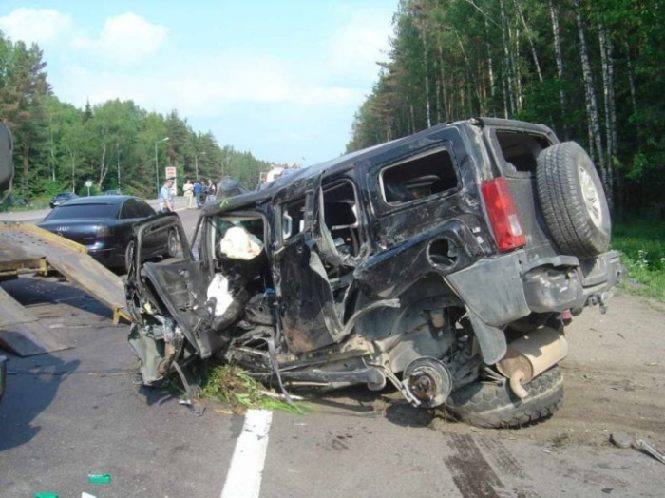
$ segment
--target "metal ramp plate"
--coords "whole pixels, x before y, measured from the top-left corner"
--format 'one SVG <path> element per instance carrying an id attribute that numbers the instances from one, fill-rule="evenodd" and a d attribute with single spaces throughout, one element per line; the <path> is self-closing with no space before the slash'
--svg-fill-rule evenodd
<path id="1" fill-rule="evenodd" d="M 58 271 L 68 280 L 104 304 L 112 310 L 115 323 L 121 317 L 128 318 L 125 308 L 124 284 L 121 278 L 87 255 L 85 247 L 82 245 L 49 232 L 34 225 L 21 223 L 2 223 L 0 227 L 0 246 L 23 251 L 27 257 L 26 261 L 42 258 L 48 262 L 48 266 Z"/>
<path id="2" fill-rule="evenodd" d="M 40 324 L 38 319 L 0 287 L 0 346 L 13 353 L 22 356 L 26 356 L 46 353 L 68 349 L 70 346 L 64 344 L 59 341 L 45 328 Z"/>

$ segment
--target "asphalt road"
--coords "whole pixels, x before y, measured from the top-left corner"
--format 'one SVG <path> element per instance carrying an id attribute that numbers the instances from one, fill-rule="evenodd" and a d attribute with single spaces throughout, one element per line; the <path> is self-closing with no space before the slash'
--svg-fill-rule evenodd
<path id="1" fill-rule="evenodd" d="M 633 297 L 616 297 L 607 316 L 590 309 L 568 331 L 571 353 L 564 363 L 567 400 L 563 409 L 552 418 L 528 429 L 504 431 L 479 430 L 410 408 L 390 393 L 371 394 L 358 389 L 310 399 L 314 411 L 303 416 L 274 412 L 269 430 L 263 472 L 253 467 L 245 468 L 235 452 L 245 420 L 209 403 L 203 416 L 197 416 L 167 393 L 143 388 L 136 384 L 136 362 L 126 342 L 127 326 L 112 326 L 109 312 L 94 300 L 69 285 L 55 280 L 23 278 L 3 283 L 4 288 L 39 315 L 45 327 L 73 348 L 61 352 L 27 358 L 10 357 L 8 391 L 0 406 L 0 497 L 32 496 L 37 491 L 55 491 L 62 497 L 79 497 L 84 491 L 98 497 L 220 497 L 232 460 L 248 483 L 258 475 L 261 496 L 628 496 L 662 496 L 663 465 L 633 450 L 618 450 L 607 443 L 610 432 L 618 429 L 647 436 L 659 446 L 665 445 L 665 379 L 663 331 L 665 311 L 647 302 Z M 111 484 L 98 487 L 87 483 L 87 473 L 111 473 Z M 197 217 L 196 210 L 179 213 L 190 234 Z"/>

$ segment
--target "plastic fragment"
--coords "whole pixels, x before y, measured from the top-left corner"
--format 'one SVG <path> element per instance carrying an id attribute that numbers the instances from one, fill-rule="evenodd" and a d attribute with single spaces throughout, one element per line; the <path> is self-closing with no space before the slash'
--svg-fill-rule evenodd
<path id="1" fill-rule="evenodd" d="M 111 483 L 111 475 L 107 473 L 103 474 L 88 474 L 88 483 L 98 485 L 107 485 Z"/>
<path id="2" fill-rule="evenodd" d="M 40 491 L 42 492 L 37 492 L 33 494 L 34 498 L 59 498 L 58 494 L 54 492 L 44 491 Z"/>

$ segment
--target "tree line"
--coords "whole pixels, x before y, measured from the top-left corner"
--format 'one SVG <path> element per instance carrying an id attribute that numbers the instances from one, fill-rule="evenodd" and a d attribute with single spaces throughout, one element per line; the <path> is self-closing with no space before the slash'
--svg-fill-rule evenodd
<path id="1" fill-rule="evenodd" d="M 393 19 L 394 29 L 388 61 L 379 65 L 378 81 L 355 115 L 349 151 L 404 136 L 440 122 L 451 122 L 477 116 L 494 116 L 543 123 L 554 128 L 561 140 L 575 140 L 583 144 L 596 164 L 613 211 L 665 210 L 662 194 L 665 190 L 665 139 L 662 131 L 665 121 L 663 68 L 665 61 L 665 12 L 661 0 L 401 0 Z"/>
<path id="2" fill-rule="evenodd" d="M 197 133 L 175 110 L 165 115 L 147 111 L 131 101 L 110 100 L 98 105 L 87 104 L 81 108 L 62 102 L 54 95 L 48 83 L 43 51 L 35 44 L 28 46 L 23 41 L 12 42 L 0 33 L 0 119 L 7 124 L 12 132 L 14 144 L 13 157 L 16 172 L 13 184 L 14 196 L 29 198 L 52 195 L 61 191 L 85 192 L 84 182 L 93 181 L 93 191 L 121 188 L 122 192 L 151 197 L 155 195 L 157 186 L 156 154 L 160 180 L 164 180 L 164 166 L 177 166 L 178 177 L 201 178 L 217 180 L 226 175 L 233 176 L 248 188 L 255 188 L 260 172 L 269 169 L 270 164 L 257 159 L 249 152 L 239 151 L 228 145 L 220 146 L 211 132 Z"/>

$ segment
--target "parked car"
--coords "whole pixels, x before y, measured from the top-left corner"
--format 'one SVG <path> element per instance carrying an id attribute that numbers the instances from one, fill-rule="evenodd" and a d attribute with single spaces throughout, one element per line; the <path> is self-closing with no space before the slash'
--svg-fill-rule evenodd
<path id="1" fill-rule="evenodd" d="M 187 387 L 188 377 L 181 372 L 199 359 L 219 355 L 275 385 L 332 389 L 362 383 L 375 392 L 390 383 L 414 406 L 426 408 L 445 406 L 448 412 L 471 423 L 488 427 L 516 427 L 549 415 L 560 407 L 563 393 L 559 363 L 568 351 L 563 326 L 588 305 L 599 305 L 602 312 L 623 271 L 617 253 L 609 250 L 611 226 L 609 210 L 595 166 L 581 147 L 573 142 L 561 143 L 548 126 L 498 119 L 475 119 L 447 125 L 438 125 L 408 137 L 355 152 L 329 162 L 304 168 L 277 180 L 259 191 L 241 195 L 204 210 L 199 220 L 198 257 L 194 259 L 184 236 L 179 259 L 144 263 L 141 253 L 155 234 L 175 229 L 183 233 L 178 217 L 168 215 L 139 224 L 135 232 L 136 258 L 126 281 L 127 304 L 134 321 L 128 341 L 141 360 L 143 382 L 151 386 L 176 370 Z"/>
<path id="2" fill-rule="evenodd" d="M 137 224 L 156 215 L 154 209 L 144 201 L 130 196 L 95 196 L 74 199 L 61 206 L 57 207 L 38 225 L 52 232 L 85 245 L 89 254 L 107 267 L 115 269 L 127 269 L 132 260 L 134 251 L 133 230 Z M 167 257 L 174 252 L 177 245 L 177 232 L 172 230 L 153 240 L 145 248 L 144 258 Z"/>
<path id="3" fill-rule="evenodd" d="M 109 189 L 111 190 L 106 190 L 101 194 L 99 195 L 123 195 L 123 193 L 118 189 Z"/>
<path id="4" fill-rule="evenodd" d="M 53 209 L 54 208 L 61 205 L 70 200 L 78 198 L 76 194 L 72 192 L 64 192 L 58 194 L 53 197 L 49 203 L 49 207 Z"/>

